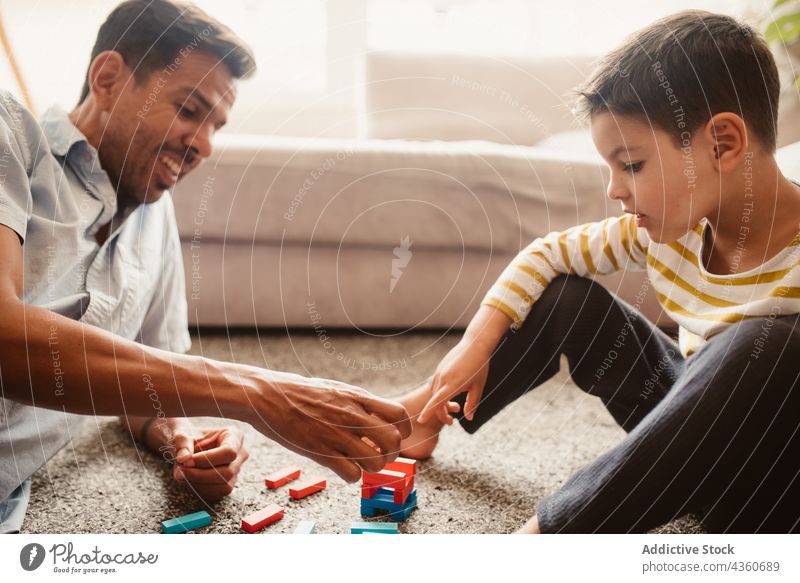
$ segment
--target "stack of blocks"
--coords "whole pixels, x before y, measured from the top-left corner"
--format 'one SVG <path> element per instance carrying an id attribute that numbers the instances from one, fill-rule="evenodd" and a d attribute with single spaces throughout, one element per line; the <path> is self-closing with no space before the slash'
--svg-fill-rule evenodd
<path id="1" fill-rule="evenodd" d="M 361 514 L 372 518 L 378 510 L 387 511 L 392 519 L 400 521 L 405 521 L 416 506 L 417 502 L 416 490 L 414 483 L 416 468 L 416 460 L 404 458 L 397 458 L 378 473 L 362 473 L 362 482 Z"/>

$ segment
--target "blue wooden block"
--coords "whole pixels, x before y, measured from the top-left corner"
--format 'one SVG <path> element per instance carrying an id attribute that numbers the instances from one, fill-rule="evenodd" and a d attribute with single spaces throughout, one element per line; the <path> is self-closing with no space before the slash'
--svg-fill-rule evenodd
<path id="1" fill-rule="evenodd" d="M 399 534 L 397 523 L 373 522 L 353 522 L 351 525 L 351 534 L 373 533 L 380 534 Z"/>
<path id="2" fill-rule="evenodd" d="M 375 516 L 377 510 L 381 510 L 388 511 L 391 518 L 395 520 L 405 521 L 416 506 L 416 489 L 412 491 L 405 503 L 401 504 L 394 503 L 392 491 L 386 488 L 386 492 L 377 491 L 371 499 L 361 499 L 361 511 L 362 515 L 370 517 Z"/>
<path id="3" fill-rule="evenodd" d="M 184 533 L 188 531 L 210 525 L 211 523 L 211 517 L 205 510 L 161 522 L 161 529 L 163 534 L 177 534 Z"/>
<path id="4" fill-rule="evenodd" d="M 294 534 L 316 534 L 316 525 L 314 521 L 306 520 L 302 520 L 295 529 Z"/>
<path id="5" fill-rule="evenodd" d="M 398 504 L 393 501 L 393 495 L 391 491 L 383 492 L 379 491 L 370 499 L 361 498 L 361 503 L 362 507 L 393 511 L 402 511 L 416 506 L 416 489 L 411 492 L 405 503 Z"/>

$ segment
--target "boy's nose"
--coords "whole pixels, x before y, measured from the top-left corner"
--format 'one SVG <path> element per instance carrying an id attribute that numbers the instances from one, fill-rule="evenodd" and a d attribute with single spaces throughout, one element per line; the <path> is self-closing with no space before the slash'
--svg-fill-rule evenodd
<path id="1" fill-rule="evenodd" d="M 617 180 L 612 177 L 608 184 L 607 189 L 607 195 L 609 199 L 614 200 L 624 200 L 630 197 L 630 194 L 627 188 L 621 181 Z"/>

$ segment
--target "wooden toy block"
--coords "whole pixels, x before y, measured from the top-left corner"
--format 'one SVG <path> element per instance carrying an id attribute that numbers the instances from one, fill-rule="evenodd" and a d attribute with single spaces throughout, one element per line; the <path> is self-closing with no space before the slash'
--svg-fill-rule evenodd
<path id="1" fill-rule="evenodd" d="M 403 472 L 384 469 L 376 473 L 362 472 L 362 484 L 364 485 L 383 486 L 393 488 L 399 487 L 402 488 L 408 480 L 412 479 Z"/>
<path id="2" fill-rule="evenodd" d="M 394 503 L 393 498 L 393 491 L 383 488 L 371 499 L 361 499 L 361 511 L 362 515 L 370 517 L 375 516 L 377 510 L 388 511 L 390 516 L 394 519 L 402 521 L 406 520 L 416 506 L 416 490 L 413 490 L 405 503 L 401 504 Z"/>
<path id="3" fill-rule="evenodd" d="M 306 520 L 302 520 L 297 526 L 293 534 L 316 534 L 316 525 L 314 521 Z"/>
<path id="4" fill-rule="evenodd" d="M 272 504 L 264 509 L 249 515 L 241 520 L 241 528 L 249 533 L 254 533 L 259 531 L 269 525 L 282 519 L 284 515 L 284 509 L 276 504 Z"/>
<path id="5" fill-rule="evenodd" d="M 415 490 L 414 485 L 414 478 L 410 477 L 405 483 L 404 487 L 400 488 L 394 488 L 393 495 L 393 499 L 395 503 L 400 504 L 404 503 L 413 490 Z"/>
<path id="6" fill-rule="evenodd" d="M 351 534 L 373 533 L 390 534 L 398 534 L 398 523 L 372 522 L 353 522 L 351 525 Z"/>
<path id="7" fill-rule="evenodd" d="M 391 504 L 394 507 L 403 507 L 411 503 L 416 501 L 416 488 L 413 488 L 407 497 L 403 502 L 397 502 L 395 499 L 396 492 L 388 488 L 381 488 L 372 499 L 365 501 L 371 503 Z"/>
<path id="8" fill-rule="evenodd" d="M 320 491 L 326 489 L 326 480 L 321 478 L 315 477 L 316 478 L 311 478 L 300 483 L 289 489 L 290 496 L 294 499 L 301 499 L 312 494 Z"/>
<path id="9" fill-rule="evenodd" d="M 265 485 L 271 489 L 276 489 L 298 478 L 301 474 L 301 469 L 294 466 L 290 466 L 269 474 L 265 479 Z"/>
<path id="10" fill-rule="evenodd" d="M 383 469 L 402 472 L 411 477 L 415 476 L 416 472 L 416 466 L 417 460 L 399 457 L 392 462 L 386 465 Z"/>
<path id="11" fill-rule="evenodd" d="M 365 499 L 371 498 L 380 488 L 380 486 L 366 485 L 361 485 L 361 497 Z"/>
<path id="12" fill-rule="evenodd" d="M 162 534 L 177 534 L 184 533 L 188 531 L 210 525 L 211 523 L 211 517 L 205 510 L 160 522 Z"/>

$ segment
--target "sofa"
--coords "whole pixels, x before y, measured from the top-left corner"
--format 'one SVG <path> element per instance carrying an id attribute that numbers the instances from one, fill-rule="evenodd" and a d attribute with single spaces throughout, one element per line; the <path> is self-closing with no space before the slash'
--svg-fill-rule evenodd
<path id="1" fill-rule="evenodd" d="M 432 58 L 426 55 L 375 53 L 367 58 L 365 88 L 365 138 L 348 140 L 218 134 L 213 157 L 176 187 L 173 195 L 183 248 L 190 322 L 202 326 L 312 329 L 322 337 L 329 328 L 410 330 L 463 328 L 479 305 L 484 293 L 515 254 L 531 240 L 548 232 L 618 214 L 620 206 L 604 197 L 608 172 L 593 149 L 587 131 L 574 121 L 564 96 L 589 73 L 590 59 L 517 61 L 459 56 Z M 655 322 L 670 327 L 642 272 L 630 272 L 598 279 Z"/>

